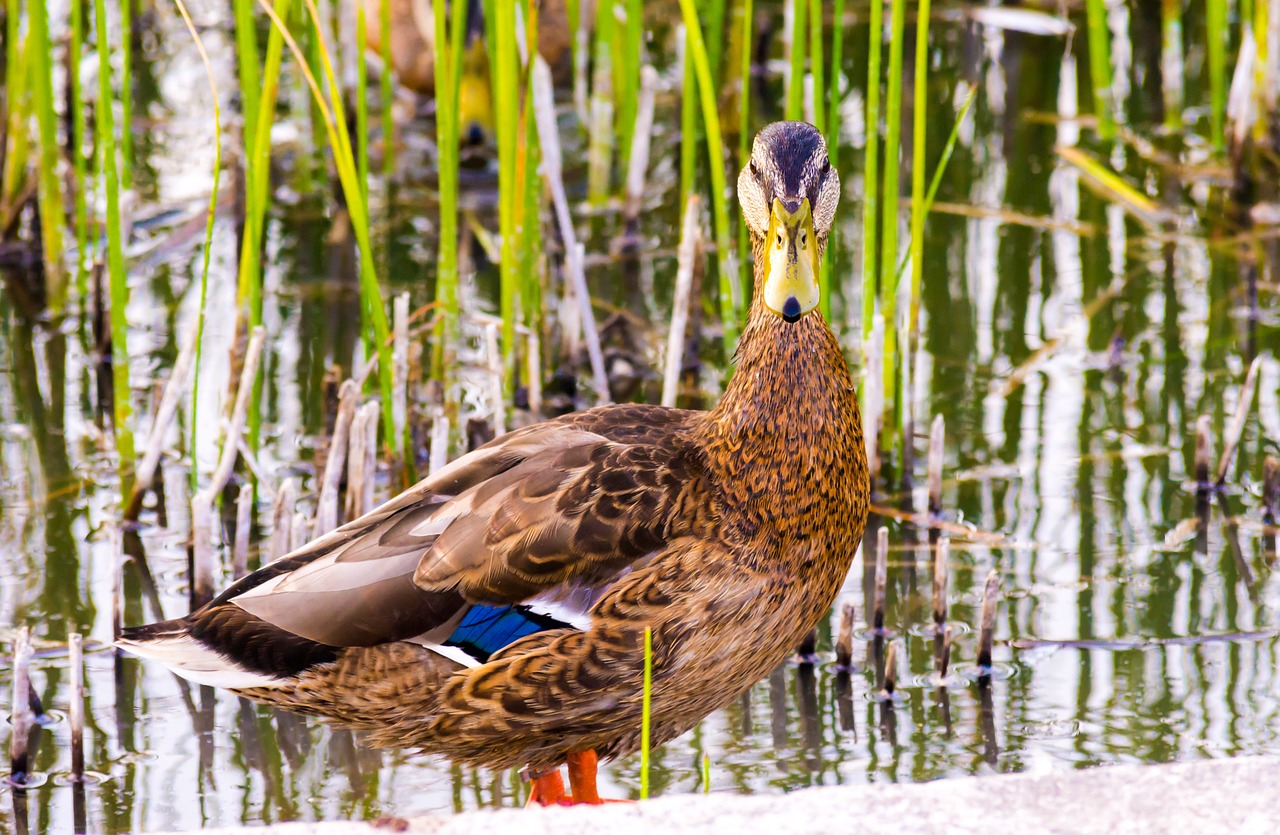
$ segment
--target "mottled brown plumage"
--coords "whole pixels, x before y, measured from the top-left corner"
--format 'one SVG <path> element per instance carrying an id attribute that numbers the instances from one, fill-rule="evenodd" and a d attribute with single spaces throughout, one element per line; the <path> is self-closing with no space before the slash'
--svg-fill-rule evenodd
<path id="1" fill-rule="evenodd" d="M 466 456 L 385 506 L 242 580 L 208 606 L 187 618 L 130 631 L 121 643 L 137 653 L 161 658 L 195 679 L 221 681 L 249 698 L 320 716 L 363 731 L 374 744 L 415 747 L 481 766 L 550 768 L 583 751 L 609 759 L 637 750 L 640 736 L 644 629 L 653 629 L 652 742 L 659 745 L 685 731 L 776 668 L 828 610 L 854 556 L 867 516 L 868 474 L 854 388 L 839 344 L 810 301 L 839 186 L 817 131 L 799 123 L 780 123 L 762 131 L 740 189 L 753 239 L 757 291 L 737 352 L 737 369 L 720 403 L 708 413 L 629 404 L 595 409 L 513 432 Z M 458 619 L 485 608 L 549 603 L 583 617 L 538 621 L 542 628 L 484 655 L 447 657 L 441 647 L 461 645 Z"/>

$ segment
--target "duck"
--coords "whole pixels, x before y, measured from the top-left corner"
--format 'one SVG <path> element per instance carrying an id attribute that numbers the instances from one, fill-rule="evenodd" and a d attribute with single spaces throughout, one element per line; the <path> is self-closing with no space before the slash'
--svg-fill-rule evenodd
<path id="1" fill-rule="evenodd" d="M 790 120 L 760 130 L 737 189 L 753 248 L 754 294 L 735 354 L 736 368 L 716 406 L 704 411 L 625 403 L 576 412 L 510 432 L 453 461 L 387 503 L 240 579 L 207 605 L 182 618 L 126 629 L 117 645 L 193 681 L 356 730 L 365 744 L 415 749 L 471 766 L 523 769 L 533 804 L 599 803 L 597 765 L 640 750 L 643 704 L 650 703 L 652 747 L 673 740 L 775 670 L 829 611 L 859 546 L 868 513 L 869 477 L 855 388 L 842 347 L 820 311 L 819 265 L 836 213 L 841 185 L 819 130 Z M 643 686 L 647 657 L 652 683 Z"/>
<path id="2" fill-rule="evenodd" d="M 420 95 L 434 95 L 435 59 L 435 35 L 432 0 L 388 0 L 390 27 L 389 47 L 392 66 L 399 84 Z M 467 3 L 467 12 L 464 51 L 460 61 L 459 96 L 459 114 L 460 136 L 469 146 L 480 145 L 492 131 L 492 96 L 489 78 L 488 56 L 484 41 L 484 14 L 482 0 L 460 0 Z M 558 76 L 564 76 L 573 39 L 565 0 L 544 0 L 538 8 L 538 51 Z M 381 0 L 362 0 L 366 19 L 366 50 L 373 55 L 381 54 Z"/>

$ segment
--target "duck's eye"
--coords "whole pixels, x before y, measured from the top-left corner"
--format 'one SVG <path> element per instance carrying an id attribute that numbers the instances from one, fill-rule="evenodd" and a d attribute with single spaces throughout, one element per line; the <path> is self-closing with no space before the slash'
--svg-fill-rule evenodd
<path id="1" fill-rule="evenodd" d="M 802 229 L 798 238 L 798 247 L 802 250 L 807 248 L 807 230 Z"/>
<path id="2" fill-rule="evenodd" d="M 749 170 L 752 175 L 758 179 L 759 177 L 759 171 L 755 162 L 754 158 L 749 161 Z"/>
<path id="3" fill-rule="evenodd" d="M 779 232 L 776 236 L 776 247 L 780 250 L 784 248 L 785 243 L 784 236 Z"/>
<path id="4" fill-rule="evenodd" d="M 823 166 L 821 172 L 824 176 L 830 172 L 831 166 L 829 159 L 824 159 Z"/>

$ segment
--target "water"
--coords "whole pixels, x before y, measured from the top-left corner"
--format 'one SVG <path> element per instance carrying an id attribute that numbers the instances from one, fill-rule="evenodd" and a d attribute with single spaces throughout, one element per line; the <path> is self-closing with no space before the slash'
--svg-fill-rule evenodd
<path id="1" fill-rule="evenodd" d="M 712 792 L 783 792 L 810 785 L 930 779 L 1280 752 L 1276 581 L 1261 519 L 1261 457 L 1280 451 L 1280 308 L 1275 237 L 1244 248 L 1211 186 L 1223 180 L 1202 139 L 1161 130 L 1159 22 L 1144 7 L 1113 9 L 1114 49 L 1127 124 L 1180 167 L 1123 143 L 1109 151 L 1060 113 L 1089 110 L 1087 73 L 1063 62 L 1065 39 L 974 27 L 952 6 L 934 26 L 929 87 L 930 165 L 938 156 L 966 82 L 980 89 L 938 200 L 979 209 L 962 215 L 945 206 L 928 221 L 917 412 L 917 484 L 931 416 L 946 416 L 945 516 L 979 533 L 952 538 L 951 620 L 976 625 L 981 585 L 992 567 L 1002 576 L 993 679 L 985 689 L 974 682 L 975 633 L 957 629 L 953 677 L 942 691 L 934 687 L 928 621 L 929 558 L 922 534 L 890 518 L 889 626 L 899 637 L 899 688 L 892 703 L 875 699 L 874 661 L 858 639 L 852 676 L 835 670 L 830 624 L 820 634 L 818 665 L 788 664 L 682 738 L 654 752 L 654 794 L 701 792 L 702 756 L 708 756 Z M 31 625 L 38 649 L 32 681 L 51 715 L 40 739 L 26 805 L 31 831 L 71 831 L 74 812 L 68 757 L 66 635 L 87 634 L 87 768 L 99 776 L 84 789 L 90 831 L 121 832 L 283 820 L 437 813 L 521 803 L 526 790 L 515 773 L 475 771 L 404 751 L 365 751 L 346 733 L 181 683 L 161 668 L 109 652 L 118 491 L 114 460 L 97 421 L 96 352 L 84 317 L 34 325 L 7 275 L 0 331 L 0 626 Z M 159 11 L 149 19 L 138 66 L 138 219 L 178 212 L 134 229 L 129 346 L 140 437 L 146 437 L 155 381 L 165 377 L 193 317 L 198 291 L 198 230 L 210 182 L 210 105 L 197 56 L 176 16 Z M 323 183 L 304 189 L 309 129 L 299 95 L 285 94 L 295 114 L 278 127 L 280 181 L 268 230 L 264 470 L 310 478 L 323 426 L 323 376 L 331 362 L 351 371 L 359 311 L 351 251 Z M 608 256 L 619 217 L 578 212 L 595 299 L 628 326 L 616 354 L 640 370 L 634 398 L 654 400 L 675 267 L 678 103 L 670 25 L 656 18 L 649 50 L 664 73 L 639 261 Z M 389 243 L 391 290 L 409 292 L 413 309 L 433 298 L 434 208 L 430 122 L 405 127 L 404 176 L 390 202 L 380 182 L 371 187 L 378 238 Z M 865 28 L 861 9 L 846 38 L 847 74 L 835 323 L 854 362 L 858 361 L 861 163 Z M 164 514 L 151 501 L 123 550 L 146 557 L 165 616 L 187 611 L 188 492 L 185 458 L 164 463 Z M 202 471 L 217 459 L 216 427 L 227 382 L 235 258 L 233 220 L 225 212 L 217 226 L 198 414 Z M 1260 386 L 1223 502 L 1199 525 L 1190 476 L 1195 416 L 1207 413 L 1219 439 L 1234 410 L 1245 367 L 1261 351 Z M 1092 191 L 1053 146 L 1078 142 L 1168 209 L 1174 222 L 1156 230 Z M 1187 11 L 1184 121 L 1202 130 L 1208 119 L 1203 22 Z M 123 621 L 138 624 L 158 615 L 132 562 L 123 573 Z M 496 311 L 496 270 L 477 254 L 478 273 L 465 284 L 465 309 Z M 232 39 L 222 27 L 204 29 L 224 97 L 234 86 Z M 464 201 L 491 232 L 496 226 L 492 175 L 473 173 Z M 563 114 L 573 199 L 585 194 L 584 142 L 570 112 Z M 604 793 L 638 796 L 638 757 L 606 768 Z M 757 123 L 781 116 L 782 78 L 770 72 L 756 93 Z M 859 555 L 842 594 L 864 619 L 870 563 Z M 720 379 L 720 349 L 704 338 L 702 383 L 713 398 Z M 11 830 L 22 799 L 5 786 L 0 823 Z M 883 506 L 924 505 L 919 489 L 878 499 Z M 226 25 L 222 5 L 195 9 L 199 23 Z M 479 333 L 469 333 L 463 360 L 481 364 Z M 780 9 L 757 9 L 764 26 L 780 29 Z M 473 390 L 467 408 L 483 418 L 483 391 Z M 1247 279 L 1256 264 L 1257 304 L 1251 303 Z M 260 532 L 270 523 L 267 503 L 257 508 Z"/>

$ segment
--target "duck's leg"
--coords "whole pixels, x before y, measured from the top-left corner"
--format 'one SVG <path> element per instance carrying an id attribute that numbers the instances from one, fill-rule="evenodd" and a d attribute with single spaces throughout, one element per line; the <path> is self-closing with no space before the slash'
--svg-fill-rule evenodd
<path id="1" fill-rule="evenodd" d="M 567 754 L 567 763 L 573 804 L 600 804 L 608 802 L 632 802 L 627 800 L 603 799 L 599 796 L 597 785 L 598 757 L 593 750 Z"/>
<path id="2" fill-rule="evenodd" d="M 531 790 L 526 806 L 538 805 L 545 806 L 568 805 L 573 802 L 566 792 L 563 778 L 558 768 L 531 778 Z"/>

